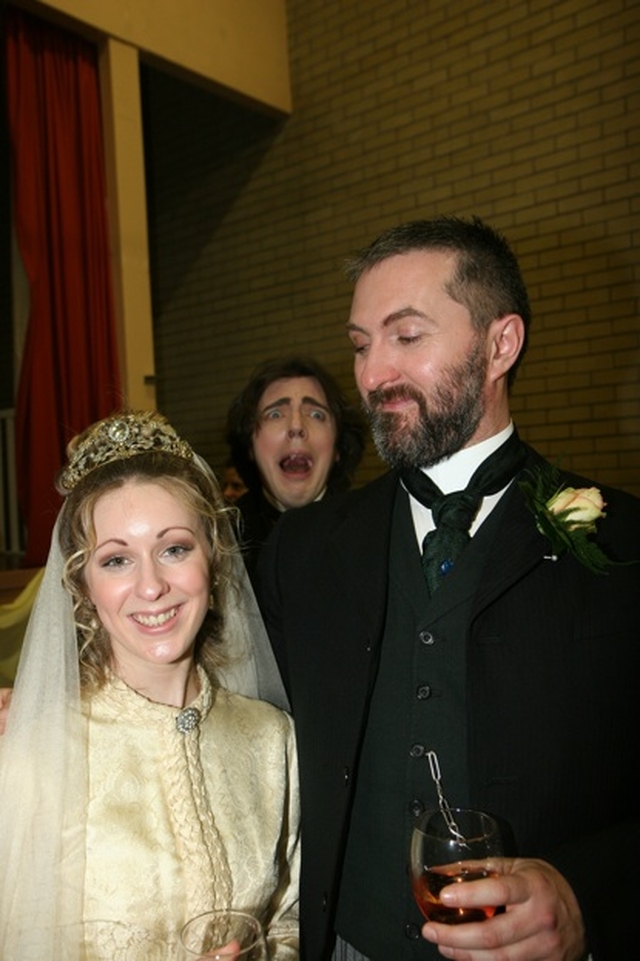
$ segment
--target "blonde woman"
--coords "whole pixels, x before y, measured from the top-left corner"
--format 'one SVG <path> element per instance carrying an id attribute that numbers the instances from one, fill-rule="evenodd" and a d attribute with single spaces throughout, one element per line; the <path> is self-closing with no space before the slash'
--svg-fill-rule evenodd
<path id="1" fill-rule="evenodd" d="M 259 698 L 287 704 L 214 476 L 160 414 L 127 411 L 94 425 L 76 440 L 57 484 L 66 498 L 57 523 L 45 577 L 25 643 L 5 735 L 0 742 L 0 814 L 3 822 L 0 938 L 6 958 L 59 958 L 65 933 L 77 922 L 104 917 L 131 925 L 131 942 L 160 941 L 171 949 L 185 920 L 211 908 L 232 907 L 257 915 L 265 927 L 274 961 L 297 959 L 298 811 L 296 752 L 290 715 Z"/>

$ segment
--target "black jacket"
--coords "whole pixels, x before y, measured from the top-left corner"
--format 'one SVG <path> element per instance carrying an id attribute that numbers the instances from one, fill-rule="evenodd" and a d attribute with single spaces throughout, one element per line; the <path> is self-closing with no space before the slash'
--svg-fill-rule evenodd
<path id="1" fill-rule="evenodd" d="M 597 576 L 567 553 L 554 562 L 516 481 L 505 494 L 501 526 L 474 602 L 468 653 L 468 758 L 471 804 L 501 814 L 513 827 L 520 854 L 550 860 L 569 880 L 581 904 L 594 961 L 612 961 L 631 956 L 638 941 L 634 913 L 640 900 L 640 884 L 635 866 L 640 863 L 640 795 L 636 784 L 640 722 L 640 620 L 637 606 L 640 584 L 640 564 L 616 566 Z M 361 489 L 284 515 L 259 559 L 258 595 L 291 700 L 300 754 L 303 841 L 301 896 L 302 958 L 306 961 L 328 961 L 331 955 L 335 909 L 353 785 L 385 618 L 390 520 L 399 480 L 393 471 Z M 620 491 L 602 488 L 608 515 L 598 522 L 597 540 L 613 559 L 640 559 L 640 500 Z M 571 486 L 594 486 L 594 482 L 564 474 L 563 482 Z M 525 470 L 542 461 L 529 447 Z M 499 776 L 507 768 L 513 779 L 503 783 Z"/>

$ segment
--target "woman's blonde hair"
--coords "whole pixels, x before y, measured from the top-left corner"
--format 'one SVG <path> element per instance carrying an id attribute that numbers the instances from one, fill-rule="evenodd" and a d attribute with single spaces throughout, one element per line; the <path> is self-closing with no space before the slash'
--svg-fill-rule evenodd
<path id="1" fill-rule="evenodd" d="M 122 459 L 115 459 L 92 470 L 79 480 L 67 496 L 61 512 L 58 540 L 65 560 L 63 583 L 73 600 L 77 632 L 81 685 L 84 690 L 97 689 L 106 682 L 111 661 L 111 645 L 106 631 L 98 620 L 87 594 L 85 568 L 96 543 L 94 513 L 97 502 L 104 495 L 132 482 L 156 484 L 169 492 L 188 510 L 198 518 L 205 536 L 209 562 L 210 607 L 197 634 L 194 657 L 214 682 L 217 669 L 225 664 L 222 636 L 226 612 L 237 586 L 232 575 L 232 559 L 238 551 L 229 518 L 230 511 L 224 504 L 214 476 L 195 461 L 163 451 L 150 451 Z"/>

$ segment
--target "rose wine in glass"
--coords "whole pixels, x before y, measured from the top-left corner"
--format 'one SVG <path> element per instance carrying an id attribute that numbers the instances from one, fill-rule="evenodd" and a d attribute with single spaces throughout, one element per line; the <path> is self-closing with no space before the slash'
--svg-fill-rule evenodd
<path id="1" fill-rule="evenodd" d="M 427 811 L 421 816 L 412 834 L 410 856 L 411 880 L 415 901 L 426 920 L 449 924 L 457 924 L 486 920 L 498 910 L 494 905 L 466 908 L 448 906 L 440 901 L 440 892 L 447 885 L 474 881 L 498 875 L 493 859 L 502 855 L 502 848 L 498 826 L 490 816 L 481 812 L 459 809 L 448 809 L 444 811 Z"/>

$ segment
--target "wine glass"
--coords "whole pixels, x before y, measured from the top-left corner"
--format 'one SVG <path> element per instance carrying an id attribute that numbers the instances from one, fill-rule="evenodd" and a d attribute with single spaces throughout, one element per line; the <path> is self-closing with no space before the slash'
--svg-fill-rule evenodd
<path id="1" fill-rule="evenodd" d="M 180 934 L 181 961 L 241 961 L 269 961 L 268 949 L 262 926 L 256 918 L 245 912 L 233 910 L 220 910 L 207 912 L 187 921 Z"/>
<path id="2" fill-rule="evenodd" d="M 497 906 L 473 907 L 468 908 L 447 906 L 440 901 L 439 895 L 444 886 L 495 876 L 499 873 L 493 859 L 502 855 L 502 847 L 498 825 L 493 818 L 483 812 L 463 809 L 447 809 L 427 811 L 421 815 L 412 833 L 410 852 L 410 864 L 411 880 L 414 896 L 420 910 L 427 920 L 450 924 L 456 924 L 486 920 L 494 915 Z"/>

